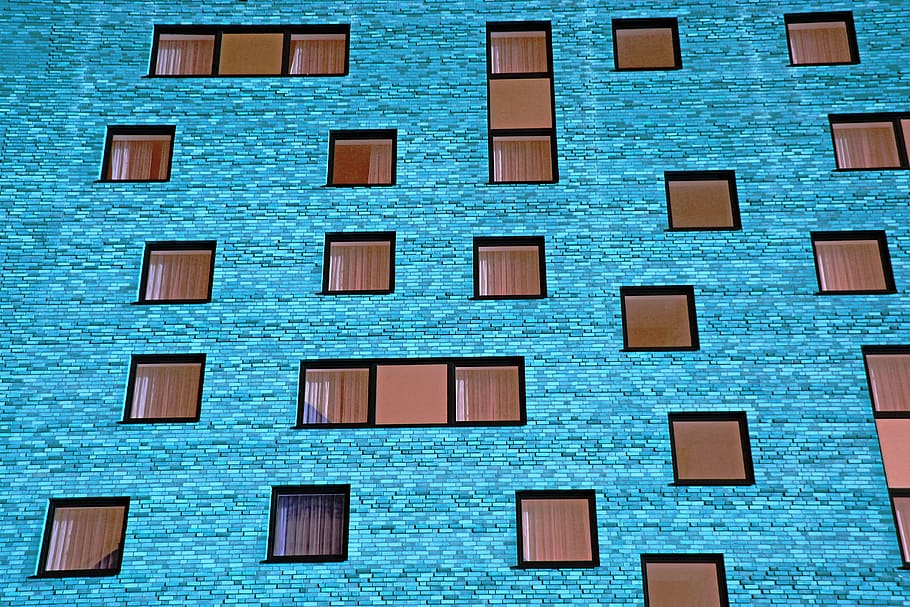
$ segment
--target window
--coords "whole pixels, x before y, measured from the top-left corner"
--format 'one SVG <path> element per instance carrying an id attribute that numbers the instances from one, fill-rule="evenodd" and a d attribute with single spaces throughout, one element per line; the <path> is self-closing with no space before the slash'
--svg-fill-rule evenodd
<path id="1" fill-rule="evenodd" d="M 669 413 L 670 437 L 675 485 L 754 485 L 754 477 L 746 416 L 745 412 L 699 413 Z"/>
<path id="2" fill-rule="evenodd" d="M 815 259 L 820 294 L 896 293 L 885 234 L 883 231 L 854 231 L 852 232 L 813 232 L 811 236 Z"/>
<path id="3" fill-rule="evenodd" d="M 729 607 L 723 558 L 722 554 L 641 554 L 645 603 L 645 607 Z"/>
<path id="4" fill-rule="evenodd" d="M 175 130 L 175 126 L 108 126 L 102 172 L 102 181 L 166 181 L 170 179 L 171 163 Z"/>
<path id="5" fill-rule="evenodd" d="M 397 130 L 349 130 L 345 131 L 330 131 L 328 186 L 387 186 L 395 184 L 396 174 L 396 146 Z"/>
<path id="6" fill-rule="evenodd" d="M 877 113 L 875 114 L 831 114 L 829 118 L 838 170 L 887 169 L 909 169 L 908 150 L 910 148 L 910 113 Z"/>
<path id="7" fill-rule="evenodd" d="M 665 172 L 665 179 L 669 225 L 669 230 L 735 230 L 741 227 L 734 171 L 689 171 L 687 172 Z"/>
<path id="8" fill-rule="evenodd" d="M 534 237 L 490 238 L 474 238 L 474 293 L 476 298 L 487 299 L 526 298 L 540 298 L 546 296 L 544 252 L 544 237 Z"/>
<path id="9" fill-rule="evenodd" d="M 339 561 L 347 560 L 350 485 L 345 485 L 273 487 L 272 493 L 267 562 L 294 562 Z"/>
<path id="10" fill-rule="evenodd" d="M 694 290 L 692 286 L 657 286 L 655 287 L 624 287 L 620 289 L 623 323 L 624 346 L 626 350 L 695 350 L 699 349 L 694 299 Z"/>
<path id="11" fill-rule="evenodd" d="M 591 490 L 577 491 L 524 491 L 516 493 L 518 540 L 518 567 L 526 568 L 595 567 L 599 565 L 595 503 L 595 492 Z"/>
<path id="12" fill-rule="evenodd" d="M 205 303 L 211 301 L 211 295 L 214 265 L 215 241 L 168 241 L 168 242 L 146 242 L 138 303 L 145 304 L 174 303 Z"/>
<path id="13" fill-rule="evenodd" d="M 852 12 L 831 12 L 829 13 L 816 13 L 788 14 L 784 16 L 791 64 L 795 66 L 804 65 L 859 64 L 859 56 Z"/>
<path id="14" fill-rule="evenodd" d="M 488 106 L 490 173 L 490 183 L 545 183 L 558 181 L 556 150 L 551 31 L 550 22 L 487 23 L 488 73 Z"/>
<path id="15" fill-rule="evenodd" d="M 492 357 L 487 358 L 303 361 L 301 367 L 297 427 L 390 426 L 494 425 L 516 425 L 526 423 L 524 388 L 524 362 L 522 357 Z"/>
<path id="16" fill-rule="evenodd" d="M 910 567 L 910 490 L 904 489 L 890 489 L 889 492 L 891 498 L 892 508 L 904 568 Z"/>
<path id="17" fill-rule="evenodd" d="M 190 354 L 186 355 L 133 355 L 129 375 L 124 422 L 164 422 L 199 421 L 205 358 L 205 354 Z"/>
<path id="18" fill-rule="evenodd" d="M 129 503 L 129 497 L 107 498 L 50 499 L 47 521 L 39 564 L 38 577 L 92 576 L 116 575 L 120 572 Z"/>
<path id="19" fill-rule="evenodd" d="M 394 289 L 394 266 L 395 232 L 368 232 L 366 233 L 330 233 L 325 235 L 325 251 L 323 285 L 323 294 L 344 294 L 348 293 L 377 294 L 391 293 Z"/>
<path id="20" fill-rule="evenodd" d="M 661 18 L 657 19 L 613 19 L 612 25 L 615 69 L 620 70 L 655 70 L 678 69 L 682 68 L 678 23 L 677 18 Z"/>
<path id="21" fill-rule="evenodd" d="M 341 76 L 348 74 L 349 25 L 284 26 L 155 26 L 150 75 L 155 76 Z"/>

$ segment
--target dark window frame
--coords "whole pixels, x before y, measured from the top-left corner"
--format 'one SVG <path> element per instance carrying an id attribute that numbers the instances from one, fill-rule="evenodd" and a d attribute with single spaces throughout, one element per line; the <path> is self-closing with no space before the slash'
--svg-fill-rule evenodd
<path id="1" fill-rule="evenodd" d="M 670 563 L 714 564 L 716 568 L 716 575 L 718 583 L 718 592 L 720 600 L 720 607 L 729 607 L 729 600 L 723 553 L 662 553 L 658 554 L 652 553 L 643 553 L 641 557 L 641 565 L 644 599 L 645 607 L 650 607 L 650 601 L 647 576 L 647 564 L 652 563 L 658 564 L 663 563 Z"/>
<path id="2" fill-rule="evenodd" d="M 870 402 L 872 406 L 874 419 L 910 419 L 910 411 L 880 411 L 876 408 L 875 397 L 868 361 L 868 355 L 906 355 L 910 356 L 910 345 L 881 345 L 867 346 L 863 345 L 861 349 L 869 394 Z"/>
<path id="3" fill-rule="evenodd" d="M 668 227 L 666 231 L 676 232 L 685 231 L 734 231 L 742 229 L 738 195 L 734 170 L 704 170 L 700 171 L 665 171 L 664 176 L 668 222 Z M 670 188 L 671 182 L 679 182 L 682 181 L 727 181 L 728 183 L 732 221 L 733 226 L 707 227 L 673 227 L 673 221 Z"/>
<path id="4" fill-rule="evenodd" d="M 471 299 L 482 300 L 510 300 L 543 299 L 547 297 L 545 250 L 545 236 L 514 236 L 512 237 L 473 237 L 473 285 L 474 293 Z M 534 295 L 479 295 L 479 247 L 508 247 L 512 246 L 534 246 L 538 248 L 538 267 L 540 286 L 540 294 Z"/>
<path id="5" fill-rule="evenodd" d="M 514 569 L 596 568 L 600 565 L 596 510 L 596 490 L 530 490 L 516 491 L 516 500 L 517 564 Z M 523 546 L 522 499 L 583 499 L 588 500 L 591 549 L 592 557 L 591 561 L 523 561 Z"/>
<path id="6" fill-rule="evenodd" d="M 910 570 L 910 554 L 905 554 L 903 545 L 904 543 L 900 533 L 900 529 L 898 521 L 897 510 L 895 506 L 895 498 L 910 498 L 910 489 L 906 488 L 902 489 L 894 488 L 888 488 L 889 498 L 889 502 L 891 507 L 892 515 L 894 521 L 895 531 L 898 541 L 898 547 L 901 555 L 902 565 L 898 569 L 906 570 Z"/>
<path id="7" fill-rule="evenodd" d="M 298 385 L 297 414 L 294 429 L 318 430 L 323 429 L 352 428 L 471 427 L 498 426 L 518 426 L 527 424 L 525 369 L 524 357 L 508 356 L 510 357 L 459 357 L 413 358 L 339 359 L 302 360 L 300 366 Z M 377 380 L 377 370 L 379 366 L 388 365 L 402 366 L 437 365 L 447 364 L 447 423 L 389 424 L 376 424 Z M 305 401 L 306 371 L 309 369 L 333 369 L 342 370 L 367 369 L 369 373 L 368 387 L 367 422 L 363 423 L 302 424 Z M 495 421 L 456 421 L 455 373 L 458 368 L 485 366 L 508 367 L 516 367 L 518 372 L 518 382 L 520 418 L 516 420 Z"/>
<path id="8" fill-rule="evenodd" d="M 885 230 L 862 230 L 860 231 L 815 231 L 810 233 L 818 290 L 814 295 L 825 296 L 878 294 L 897 294 L 897 290 L 890 258 Z M 886 288 L 878 290 L 822 290 L 821 275 L 819 268 L 816 242 L 835 241 L 843 240 L 875 240 L 878 244 L 880 257 Z"/>
<path id="9" fill-rule="evenodd" d="M 828 114 L 829 128 L 836 165 L 835 172 L 910 170 L 910 154 L 906 147 L 901 120 L 910 120 L 910 112 L 878 112 L 874 113 L 856 113 Z M 898 154 L 899 166 L 893 167 L 859 167 L 853 168 L 840 166 L 837 151 L 836 139 L 834 131 L 834 124 L 852 124 L 873 123 L 875 122 L 890 122 L 892 125 Z"/>
<path id="10" fill-rule="evenodd" d="M 397 129 L 341 129 L 339 130 L 330 130 L 329 136 L 328 169 L 326 187 L 388 187 L 395 186 L 397 181 Z M 382 141 L 391 140 L 392 148 L 391 171 L 391 178 L 390 183 L 372 184 L 336 184 L 332 182 L 335 156 L 335 143 L 340 140 L 371 140 Z"/>
<path id="11" fill-rule="evenodd" d="M 663 285 L 661 286 L 626 286 L 620 287 L 621 312 L 622 317 L 623 351 L 631 352 L 696 351 L 700 349 L 695 302 L 694 285 Z M 680 347 L 629 347 L 628 338 L 625 296 L 647 296 L 651 295 L 658 296 L 667 295 L 685 295 L 687 299 L 690 337 L 691 345 Z"/>
<path id="12" fill-rule="evenodd" d="M 33 577 L 38 578 L 89 577 L 117 576 L 121 570 L 124 550 L 130 500 L 128 496 L 115 497 L 61 498 L 53 498 L 49 499 L 47 514 L 40 553 L 37 572 Z M 107 569 L 73 570 L 47 570 L 46 566 L 56 509 L 67 507 L 84 507 L 89 508 L 124 507 L 123 522 L 120 537 L 120 548 L 117 560 L 113 566 Z"/>
<path id="13" fill-rule="evenodd" d="M 755 484 L 754 468 L 748 429 L 747 413 L 743 411 L 726 411 L 722 412 L 668 412 L 668 419 L 673 472 L 674 480 L 671 486 L 743 486 Z M 673 422 L 715 422 L 713 421 L 730 422 L 737 422 L 738 424 L 745 477 L 741 479 L 680 479 L 678 468 L 676 444 L 677 444 Z"/>
<path id="14" fill-rule="evenodd" d="M 395 288 L 395 265 L 396 231 L 378 231 L 376 232 L 333 232 L 325 233 L 323 263 L 322 289 L 319 295 L 377 295 L 393 293 Z M 387 242 L 390 247 L 389 272 L 389 285 L 388 289 L 352 290 L 329 290 L 330 265 L 331 257 L 331 244 L 345 242 Z"/>
<path id="15" fill-rule="evenodd" d="M 233 25 L 173 25 L 155 24 L 154 29 L 148 77 L 159 78 L 208 78 L 212 77 L 227 78 L 238 77 L 242 78 L 295 77 L 341 77 L 349 75 L 350 43 L 350 24 L 286 25 L 257 25 L 253 26 Z M 282 55 L 282 68 L 280 74 L 218 74 L 222 35 L 226 34 L 257 34 L 280 33 L 284 35 Z M 160 75 L 155 73 L 160 35 L 214 35 L 213 63 L 210 74 L 180 74 L 174 75 L 164 74 Z M 345 34 L 345 39 L 344 73 L 332 74 L 289 74 L 290 60 L 291 35 L 318 35 L 320 34 Z"/>
<path id="16" fill-rule="evenodd" d="M 107 125 L 101 170 L 101 175 L 97 182 L 102 183 L 160 183 L 170 181 L 172 173 L 174 157 L 174 148 L 176 136 L 176 125 Z M 162 179 L 111 179 L 107 177 L 110 170 L 112 146 L 114 137 L 120 135 L 141 135 L 160 136 L 165 135 L 170 136 L 170 143 L 168 150 L 169 158 L 166 178 Z"/>
<path id="17" fill-rule="evenodd" d="M 330 485 L 309 485 L 273 486 L 271 494 L 268 537 L 267 544 L 267 554 L 262 563 L 327 562 L 342 562 L 348 560 L 348 551 L 350 520 L 350 484 L 332 484 Z M 275 527 L 279 496 L 284 495 L 322 495 L 331 494 L 344 496 L 344 508 L 342 553 L 337 555 L 274 555 Z"/>
<path id="18" fill-rule="evenodd" d="M 784 15 L 785 33 L 787 42 L 789 63 L 789 67 L 808 67 L 830 65 L 854 65 L 860 63 L 860 59 L 854 21 L 852 11 L 837 11 L 833 12 L 789 13 Z M 815 23 L 844 23 L 851 57 L 851 61 L 841 62 L 801 63 L 794 63 L 790 32 L 788 26 L 792 24 L 812 24 Z"/>
<path id="19" fill-rule="evenodd" d="M 145 243 L 140 279 L 138 299 L 134 304 L 139 305 L 195 304 L 210 303 L 212 299 L 212 294 L 214 279 L 215 260 L 217 241 L 212 240 L 204 241 L 150 241 Z M 203 299 L 146 299 L 145 295 L 148 284 L 148 277 L 151 255 L 159 251 L 176 251 L 174 250 L 203 251 L 211 251 L 211 264 L 209 270 L 208 296 Z"/>
<path id="20" fill-rule="evenodd" d="M 677 17 L 666 17 L 664 18 L 613 18 L 611 27 L 613 50 L 614 70 L 622 72 L 655 71 L 669 71 L 682 69 L 681 48 L 679 30 L 679 21 Z M 647 67 L 625 68 L 619 67 L 619 52 L 616 34 L 617 30 L 631 30 L 634 29 L 671 29 L 673 41 L 674 65 L 670 67 Z"/>
<path id="21" fill-rule="evenodd" d="M 194 423 L 200 421 L 204 380 L 206 357 L 205 353 L 197 354 L 155 354 L 139 355 L 135 354 L 131 356 L 123 418 L 119 423 L 126 424 L 188 423 Z M 197 392 L 196 415 L 188 417 L 168 417 L 164 418 L 156 417 L 133 418 L 131 412 L 135 387 L 135 383 L 137 366 L 141 364 L 169 364 L 198 363 L 200 368 L 199 384 Z"/>
<path id="22" fill-rule="evenodd" d="M 556 132 L 557 127 L 552 42 L 552 27 L 550 21 L 507 21 L 507 22 L 486 22 L 486 55 L 488 134 L 488 156 L 489 162 L 488 185 L 543 184 L 559 182 Z M 490 81 L 501 79 L 542 79 L 549 78 L 550 85 L 551 128 L 537 129 L 491 129 L 492 110 L 490 100 Z M 495 181 L 494 152 L 494 137 L 541 137 L 546 135 L 550 140 L 551 168 L 551 180 L 520 181 Z M 492 73 L 492 55 L 491 34 L 503 32 L 544 32 L 546 41 L 547 61 L 547 72 Z"/>

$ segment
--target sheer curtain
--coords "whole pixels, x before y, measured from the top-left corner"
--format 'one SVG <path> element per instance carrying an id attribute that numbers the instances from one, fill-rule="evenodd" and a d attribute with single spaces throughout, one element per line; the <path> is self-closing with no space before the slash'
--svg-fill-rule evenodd
<path id="1" fill-rule="evenodd" d="M 155 251 L 150 254 L 145 293 L 145 300 L 204 300 L 209 298 L 210 276 L 212 251 L 180 250 L 172 251 Z"/>
<path id="2" fill-rule="evenodd" d="M 114 135 L 112 143 L 108 178 L 112 180 L 163 180 L 167 178 L 170 158 L 170 147 L 171 137 L 167 135 L 139 135 L 135 136 L 121 135 Z"/>
<path id="3" fill-rule="evenodd" d="M 591 532 L 588 499 L 528 499 L 521 500 L 522 516 L 522 548 L 524 561 L 592 561 Z"/>
<path id="4" fill-rule="evenodd" d="M 330 259 L 328 283 L 328 291 L 354 291 L 385 290 L 389 288 L 390 260 L 390 242 L 332 242 L 330 246 Z"/>
<path id="5" fill-rule="evenodd" d="M 539 246 L 498 246 L 496 247 L 478 247 L 478 288 L 480 296 L 537 295 L 541 295 L 539 256 Z"/>
<path id="6" fill-rule="evenodd" d="M 323 35 L 291 35 L 291 51 L 290 74 L 326 75 L 343 74 L 346 45 L 346 36 L 342 34 L 327 34 Z"/>
<path id="7" fill-rule="evenodd" d="M 530 182 L 543 181 L 548 181 L 552 179 L 552 166 L 550 136 L 508 136 L 493 138 L 494 169 L 494 182 L 526 181 Z"/>
<path id="8" fill-rule="evenodd" d="M 306 494 L 304 495 L 279 495 L 278 499 L 274 532 L 273 556 L 343 555 L 345 494 Z"/>
<path id="9" fill-rule="evenodd" d="M 910 411 L 910 354 L 868 354 L 865 359 L 868 368 L 874 407 L 876 411 Z"/>
<path id="10" fill-rule="evenodd" d="M 546 37 L 545 32 L 541 31 L 491 32 L 490 36 L 491 72 L 495 74 L 548 72 Z"/>
<path id="11" fill-rule="evenodd" d="M 214 35 L 159 35 L 155 75 L 208 75 L 212 73 L 214 42 Z"/>
<path id="12" fill-rule="evenodd" d="M 393 161 L 392 156 L 392 145 L 391 141 L 378 141 L 370 144 L 370 160 L 368 184 L 390 184 L 392 180 L 391 170 Z"/>
<path id="13" fill-rule="evenodd" d="M 369 380 L 369 369 L 308 369 L 305 374 L 304 403 L 300 424 L 352 423 L 367 423 L 367 415 Z"/>
<path id="14" fill-rule="evenodd" d="M 841 22 L 821 22 L 817 23 L 792 23 L 787 25 L 792 60 L 794 64 L 838 63 L 851 62 L 851 53 L 845 23 Z"/>
<path id="15" fill-rule="evenodd" d="M 46 571 L 85 570 L 104 570 L 115 566 L 119 558 L 124 519 L 124 508 L 120 506 L 112 507 L 58 507 L 54 509 L 54 518 L 45 566 Z"/>
<path id="16" fill-rule="evenodd" d="M 839 168 L 884 168 L 899 167 L 900 163 L 895 136 L 894 124 L 888 122 L 871 122 L 867 123 L 848 123 L 832 125 L 834 137 L 836 154 Z"/>
<path id="17" fill-rule="evenodd" d="M 887 288 L 883 271 L 879 243 L 871 240 L 847 240 L 843 241 L 818 241 L 814 242 L 821 291 L 846 291 L 883 290 Z"/>
<path id="18" fill-rule="evenodd" d="M 456 392 L 456 421 L 514 421 L 520 419 L 519 377 L 517 367 L 462 367 L 455 370 Z"/>
<path id="19" fill-rule="evenodd" d="M 134 376 L 133 396 L 130 417 L 134 419 L 187 418 L 196 417 L 198 411 L 201 365 L 197 363 L 168 363 L 166 364 L 137 364 Z"/>

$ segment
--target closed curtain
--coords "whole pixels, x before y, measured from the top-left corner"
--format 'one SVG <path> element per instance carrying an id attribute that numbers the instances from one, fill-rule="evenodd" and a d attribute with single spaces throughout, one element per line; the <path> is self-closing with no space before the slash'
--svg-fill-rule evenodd
<path id="1" fill-rule="evenodd" d="M 150 254 L 145 293 L 145 300 L 206 300 L 209 296 L 211 261 L 212 251 L 155 251 Z"/>
<path id="2" fill-rule="evenodd" d="M 541 73 L 548 72 L 546 37 L 545 32 L 492 32 L 490 39 L 491 73 L 496 74 L 519 73 Z"/>
<path id="3" fill-rule="evenodd" d="M 793 64 L 842 63 L 851 61 L 851 53 L 845 23 L 841 22 L 823 22 L 817 23 L 789 24 L 787 27 Z"/>
<path id="4" fill-rule="evenodd" d="M 326 494 L 324 495 L 279 495 L 274 530 L 273 556 L 343 555 L 345 494 Z"/>
<path id="5" fill-rule="evenodd" d="M 343 74 L 346 45 L 346 38 L 344 34 L 335 35 L 311 35 L 291 36 L 291 47 L 290 74 L 308 75 L 321 74 Z"/>
<path id="6" fill-rule="evenodd" d="M 843 169 L 860 168 L 884 168 L 899 167 L 900 163 L 895 136 L 894 124 L 888 122 L 853 123 L 837 124 L 832 125 L 838 167 Z"/>
<path id="7" fill-rule="evenodd" d="M 523 499 L 521 503 L 522 515 L 522 540 L 523 560 L 528 562 L 541 561 L 592 561 L 591 532 L 588 499 Z"/>
<path id="8" fill-rule="evenodd" d="M 131 418 L 136 419 L 151 418 L 195 418 L 198 412 L 201 363 L 169 363 L 167 364 L 138 364 L 135 371 L 131 412 Z"/>
<path id="9" fill-rule="evenodd" d="M 868 369 L 875 411 L 910 411 L 910 355 L 902 354 L 888 355 L 871 354 L 866 357 L 866 362 Z"/>
<path id="10" fill-rule="evenodd" d="M 392 180 L 391 170 L 393 161 L 392 156 L 392 143 L 389 141 L 381 141 L 370 144 L 370 162 L 368 184 L 390 184 Z"/>
<path id="11" fill-rule="evenodd" d="M 113 568 L 119 560 L 124 520 L 124 508 L 120 506 L 113 507 L 61 507 L 55 508 L 52 528 L 45 566 L 46 571 L 85 570 L 101 570 Z"/>
<path id="12" fill-rule="evenodd" d="M 528 181 L 526 182 L 547 181 L 552 180 L 551 140 L 549 136 L 531 136 L 527 137 L 493 137 L 494 168 L 494 182 Z"/>
<path id="13" fill-rule="evenodd" d="M 304 405 L 300 420 L 302 424 L 351 423 L 366 423 L 369 385 L 369 371 L 365 369 L 309 369 L 305 373 Z"/>
<path id="14" fill-rule="evenodd" d="M 541 295 L 539 256 L 539 246 L 500 246 L 498 247 L 478 247 L 478 287 L 480 296 Z"/>
<path id="15" fill-rule="evenodd" d="M 110 155 L 110 161 L 108 178 L 112 180 L 167 180 L 170 157 L 171 136 L 120 136 L 114 135 Z"/>
<path id="16" fill-rule="evenodd" d="M 335 242 L 330 244 L 330 258 L 328 284 L 328 291 L 346 291 L 385 290 L 389 288 L 390 279 L 390 242 Z"/>
<path id="17" fill-rule="evenodd" d="M 893 497 L 893 502 L 897 529 L 904 562 L 910 561 L 910 497 Z"/>
<path id="18" fill-rule="evenodd" d="M 520 419 L 520 405 L 518 369 L 514 367 L 463 367 L 456 369 L 455 375 L 456 387 L 456 420 L 468 422 L 481 421 L 515 421 Z"/>
<path id="19" fill-rule="evenodd" d="M 857 241 L 815 241 L 815 250 L 821 291 L 846 291 L 883 290 L 887 288 L 883 271 L 879 243 L 875 241 L 855 240 Z"/>
<path id="20" fill-rule="evenodd" d="M 214 42 L 214 35 L 160 35 L 159 40 L 155 75 L 208 75 L 212 73 Z"/>

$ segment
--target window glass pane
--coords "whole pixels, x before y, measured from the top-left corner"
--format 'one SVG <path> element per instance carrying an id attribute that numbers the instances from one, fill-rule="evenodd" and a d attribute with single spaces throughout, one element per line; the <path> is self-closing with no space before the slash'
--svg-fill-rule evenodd
<path id="1" fill-rule="evenodd" d="M 873 404 L 875 411 L 883 412 L 892 411 L 910 411 L 910 354 L 870 354 L 865 357 L 871 387 Z"/>
<path id="2" fill-rule="evenodd" d="M 521 498 L 522 527 L 522 560 L 526 562 L 581 561 L 592 561 L 591 523 L 589 513 L 589 499 L 539 499 Z"/>
<path id="3" fill-rule="evenodd" d="M 393 145 L 391 140 L 374 139 L 358 140 L 343 140 L 339 139 L 334 141 L 334 148 L 332 178 L 332 185 L 388 185 L 392 183 Z"/>
<path id="4" fill-rule="evenodd" d="M 215 35 L 181 35 L 163 34 L 159 36 L 155 75 L 210 75 L 212 71 Z"/>
<path id="5" fill-rule="evenodd" d="M 151 252 L 149 256 L 144 299 L 149 301 L 168 300 L 209 300 L 211 281 L 210 276 L 212 260 L 212 250 L 160 250 Z"/>
<path id="6" fill-rule="evenodd" d="M 649 607 L 721 607 L 720 591 L 716 565 L 712 563 L 693 563 L 679 562 L 677 563 L 646 563 L 648 602 Z"/>
<path id="7" fill-rule="evenodd" d="M 880 244 L 875 240 L 817 240 L 814 242 L 819 278 L 820 290 L 825 292 L 836 291 L 865 291 L 884 290 L 888 288 L 882 265 Z"/>
<path id="8" fill-rule="evenodd" d="M 539 246 L 495 246 L 487 247 L 481 246 L 477 248 L 478 262 L 478 296 L 532 296 L 541 294 Z"/>
<path id="9" fill-rule="evenodd" d="M 366 423 L 369 392 L 369 369 L 307 369 L 305 375 L 304 400 L 300 423 L 308 424 Z"/>
<path id="10" fill-rule="evenodd" d="M 368 241 L 364 242 L 330 242 L 330 264 L 328 282 L 328 291 L 355 291 L 388 290 L 390 286 L 390 268 L 391 246 L 389 242 Z"/>
<path id="11" fill-rule="evenodd" d="M 198 416 L 201 363 L 166 363 L 164 364 L 137 364 L 134 373 L 133 396 L 130 412 L 130 419 L 192 418 Z"/>
<path id="12" fill-rule="evenodd" d="M 226 75 L 264 75 L 281 74 L 284 37 L 283 33 L 252 34 L 226 33 L 222 35 L 220 55 L 219 73 Z"/>
<path id="13" fill-rule="evenodd" d="M 897 529 L 901 551 L 904 562 L 910 562 L 910 497 L 894 497 L 893 500 Z"/>
<path id="14" fill-rule="evenodd" d="M 494 170 L 494 182 L 535 182 L 552 181 L 551 136 L 506 136 L 493 138 Z"/>
<path id="15" fill-rule="evenodd" d="M 491 73 L 495 74 L 518 73 L 548 73 L 546 34 L 542 31 L 524 31 L 522 32 L 490 32 L 490 51 Z"/>
<path id="16" fill-rule="evenodd" d="M 875 421 L 878 432 L 884 467 L 888 486 L 892 488 L 910 488 L 910 419 L 876 419 Z"/>
<path id="17" fill-rule="evenodd" d="M 628 348 L 668 347 L 688 347 L 693 345 L 692 341 L 688 308 L 688 296 L 682 295 L 625 295 L 625 316 Z"/>
<path id="18" fill-rule="evenodd" d="M 900 166 L 894 126 L 891 122 L 865 122 L 861 123 L 836 123 L 832 124 L 838 168 L 846 169 L 869 168 L 891 168 Z"/>
<path id="19" fill-rule="evenodd" d="M 671 224 L 672 228 L 697 228 L 734 227 L 734 222 L 730 192 L 730 183 L 726 180 L 680 180 L 669 182 Z"/>
<path id="20" fill-rule="evenodd" d="M 850 63 L 852 59 L 846 23 L 842 22 L 818 22 L 816 23 L 791 23 L 787 25 L 787 29 L 789 38 L 792 64 Z"/>
<path id="21" fill-rule="evenodd" d="M 291 36 L 290 57 L 290 74 L 323 75 L 343 74 L 345 70 L 345 57 L 347 45 L 347 36 L 343 34 L 303 34 Z"/>
<path id="22" fill-rule="evenodd" d="M 120 563 L 121 541 L 123 530 L 125 509 L 121 506 L 109 507 L 56 507 L 53 511 L 53 520 L 45 566 L 45 571 L 107 570 L 115 567 Z"/>
<path id="23" fill-rule="evenodd" d="M 519 78 L 517 79 L 493 79 L 489 81 L 490 129 L 550 128 L 553 126 L 553 116 L 549 78 Z"/>
<path id="24" fill-rule="evenodd" d="M 377 370 L 376 409 L 376 425 L 401 424 L 407 425 L 424 424 L 445 424 L 448 420 L 448 366 L 444 364 L 423 364 L 419 365 L 378 365 Z"/>
<path id="25" fill-rule="evenodd" d="M 112 137 L 107 179 L 115 181 L 122 180 L 167 180 L 170 160 L 171 143 L 172 137 L 168 135 L 116 135 Z"/>
<path id="26" fill-rule="evenodd" d="M 273 536 L 273 556 L 321 556 L 340 555 L 344 554 L 345 524 L 345 506 L 346 496 L 342 494 L 307 494 L 303 495 L 278 495 Z"/>
<path id="27" fill-rule="evenodd" d="M 746 480 L 746 475 L 739 421 L 700 421 L 674 421 L 672 425 L 674 436 L 674 455 L 679 480 Z"/>
<path id="28" fill-rule="evenodd" d="M 469 422 L 480 421 L 516 421 L 521 419 L 518 367 L 460 367 L 455 370 L 456 392 L 456 420 Z"/>
<path id="29" fill-rule="evenodd" d="M 674 31 L 670 28 L 630 28 L 624 29 L 616 28 L 615 33 L 616 38 L 617 66 L 620 69 L 651 68 L 673 68 L 676 64 L 676 58 L 674 48 Z"/>

